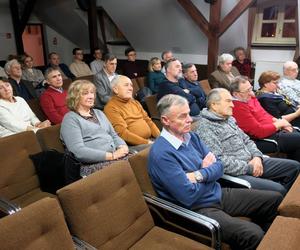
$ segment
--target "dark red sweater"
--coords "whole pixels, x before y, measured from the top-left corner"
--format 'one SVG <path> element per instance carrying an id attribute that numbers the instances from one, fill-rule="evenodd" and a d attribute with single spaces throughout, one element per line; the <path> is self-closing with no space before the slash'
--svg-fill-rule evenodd
<path id="1" fill-rule="evenodd" d="M 264 110 L 256 98 L 257 97 L 252 97 L 248 102 L 244 102 L 236 100 L 232 101 L 234 102 L 233 115 L 236 120 L 239 127 L 247 134 L 251 137 L 260 139 L 268 137 L 276 132 L 276 128 L 273 122 L 273 117 Z"/>
<path id="2" fill-rule="evenodd" d="M 66 95 L 67 95 L 66 91 L 60 92 L 48 87 L 48 89 L 41 95 L 40 100 L 40 104 L 43 110 L 47 117 L 51 122 L 53 124 L 59 124 L 61 123 L 64 116 L 69 110 L 66 105 Z"/>

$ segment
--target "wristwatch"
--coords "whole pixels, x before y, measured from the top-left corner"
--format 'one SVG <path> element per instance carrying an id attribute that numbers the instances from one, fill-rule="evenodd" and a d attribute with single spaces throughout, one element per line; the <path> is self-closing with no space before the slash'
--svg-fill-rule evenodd
<path id="1" fill-rule="evenodd" d="M 195 171 L 194 173 L 196 181 L 200 183 L 203 182 L 203 177 L 200 171 Z"/>

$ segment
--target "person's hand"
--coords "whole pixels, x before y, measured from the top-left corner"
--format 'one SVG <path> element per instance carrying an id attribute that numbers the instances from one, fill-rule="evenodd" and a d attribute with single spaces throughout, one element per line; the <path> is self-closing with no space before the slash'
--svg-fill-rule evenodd
<path id="1" fill-rule="evenodd" d="M 205 157 L 202 162 L 202 167 L 205 168 L 216 162 L 216 159 L 213 153 L 211 152 L 209 152 Z"/>
<path id="2" fill-rule="evenodd" d="M 186 89 L 183 89 L 184 92 L 188 94 L 190 93 L 190 90 Z"/>
<path id="3" fill-rule="evenodd" d="M 288 127 L 284 127 L 283 130 L 287 132 L 293 132 L 293 127 L 291 126 L 286 126 Z"/>
<path id="4" fill-rule="evenodd" d="M 197 179 L 196 181 L 195 175 L 192 171 L 191 173 L 186 173 L 187 178 L 191 181 L 189 182 L 196 183 L 197 183 Z"/>
<path id="5" fill-rule="evenodd" d="M 283 119 L 276 119 L 275 123 L 274 121 L 273 123 L 278 130 L 283 129 L 287 131 L 292 132 L 289 130 L 293 128 L 292 127 L 291 125 L 287 120 Z"/>
<path id="6" fill-rule="evenodd" d="M 51 126 L 51 122 L 48 120 L 44 120 L 46 121 L 36 123 L 35 126 L 35 127 L 40 128 L 45 128 Z"/>
<path id="7" fill-rule="evenodd" d="M 257 177 L 262 176 L 263 172 L 263 166 L 261 158 L 257 157 L 254 157 L 251 161 L 247 162 L 251 165 L 252 165 L 253 169 L 253 174 L 251 174 L 255 177 Z"/>
<path id="8" fill-rule="evenodd" d="M 123 150 L 124 153 L 128 154 L 129 150 L 128 146 L 126 145 L 120 145 L 118 148 L 118 150 Z"/>
<path id="9" fill-rule="evenodd" d="M 148 144 L 153 144 L 155 142 L 149 139 L 148 142 Z"/>

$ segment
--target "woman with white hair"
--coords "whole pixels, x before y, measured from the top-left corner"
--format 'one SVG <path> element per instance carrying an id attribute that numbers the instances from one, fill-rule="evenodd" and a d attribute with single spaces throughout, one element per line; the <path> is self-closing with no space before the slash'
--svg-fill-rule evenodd
<path id="1" fill-rule="evenodd" d="M 232 65 L 233 59 L 234 59 L 232 55 L 224 53 L 219 58 L 219 63 L 216 70 L 209 76 L 208 80 L 211 88 L 224 88 L 229 89 L 229 86 L 234 77 L 239 76 L 240 74 L 237 68 L 233 66 Z"/>

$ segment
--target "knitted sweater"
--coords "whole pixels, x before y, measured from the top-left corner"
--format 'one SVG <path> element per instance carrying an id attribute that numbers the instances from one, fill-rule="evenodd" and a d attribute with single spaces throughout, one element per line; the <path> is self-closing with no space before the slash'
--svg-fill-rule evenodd
<path id="1" fill-rule="evenodd" d="M 92 75 L 93 75 L 93 73 L 89 67 L 85 62 L 81 61 L 74 61 L 69 67 L 70 71 L 77 77 Z"/>
<path id="2" fill-rule="evenodd" d="M 124 100 L 114 95 L 107 104 L 104 109 L 105 114 L 112 124 L 114 128 L 121 138 L 122 138 L 128 143 L 132 145 L 147 144 L 150 137 L 155 137 L 159 136 L 160 132 L 156 125 L 152 121 L 144 110 L 140 103 L 133 99 L 128 100 Z"/>
<path id="3" fill-rule="evenodd" d="M 254 142 L 237 126 L 234 118 L 230 116 L 227 120 L 204 108 L 201 113 L 201 119 L 197 123 L 195 131 L 200 137 L 210 148 L 215 155 L 220 159 L 223 164 L 225 173 L 231 175 L 236 176 L 248 174 L 252 174 L 252 167 L 247 163 L 255 157 L 263 157 L 262 153 L 257 148 Z"/>

